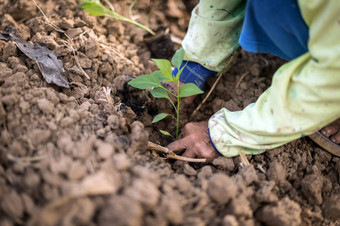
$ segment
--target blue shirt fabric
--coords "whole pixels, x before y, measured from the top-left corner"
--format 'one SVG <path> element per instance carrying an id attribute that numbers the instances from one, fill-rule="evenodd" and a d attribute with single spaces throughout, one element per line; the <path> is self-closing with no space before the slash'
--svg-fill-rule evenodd
<path id="1" fill-rule="evenodd" d="M 296 58 L 308 51 L 307 45 L 309 37 L 308 32 L 308 28 L 301 15 L 298 5 L 297 0 L 248 0 L 247 5 L 246 12 L 243 26 L 239 42 L 244 49 L 250 52 L 255 52 L 270 53 L 284 59 L 289 60 Z"/>

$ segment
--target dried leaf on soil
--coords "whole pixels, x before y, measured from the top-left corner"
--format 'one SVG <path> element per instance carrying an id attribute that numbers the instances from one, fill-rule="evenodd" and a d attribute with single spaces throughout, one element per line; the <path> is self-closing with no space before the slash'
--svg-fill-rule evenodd
<path id="1" fill-rule="evenodd" d="M 24 40 L 16 33 L 16 28 L 9 26 L 5 28 L 5 31 L 0 34 L 0 39 L 2 40 L 11 41 L 15 42 L 16 46 L 28 57 L 37 62 L 39 68 L 46 81 L 49 83 L 53 83 L 57 85 L 65 88 L 69 88 L 69 83 L 64 76 L 65 72 L 62 62 L 58 59 L 55 53 L 46 47 L 36 43 L 33 45 L 29 43 Z"/>

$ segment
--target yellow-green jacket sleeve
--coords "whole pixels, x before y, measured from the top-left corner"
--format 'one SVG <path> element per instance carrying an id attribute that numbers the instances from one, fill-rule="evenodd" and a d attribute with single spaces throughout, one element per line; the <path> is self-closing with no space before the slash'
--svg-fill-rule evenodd
<path id="1" fill-rule="evenodd" d="M 229 57 L 239 46 L 238 41 L 240 34 L 245 11 L 245 6 L 246 2 L 243 0 L 200 0 L 200 3 L 193 9 L 187 33 L 183 41 L 182 46 L 186 53 L 185 60 L 193 61 L 199 63 L 209 69 L 215 71 L 221 71 L 224 67 Z"/>
<path id="2" fill-rule="evenodd" d="M 256 154 L 282 145 L 300 137 L 311 134 L 338 118 L 340 114 L 340 15 L 340 1 L 334 0 L 298 0 L 299 6 L 303 17 L 309 28 L 309 37 L 308 46 L 309 52 L 281 66 L 275 74 L 270 88 L 263 93 L 258 100 L 241 111 L 232 112 L 223 108 L 209 119 L 209 128 L 211 139 L 218 151 L 227 157 L 236 156 L 241 151 L 247 154 Z"/>

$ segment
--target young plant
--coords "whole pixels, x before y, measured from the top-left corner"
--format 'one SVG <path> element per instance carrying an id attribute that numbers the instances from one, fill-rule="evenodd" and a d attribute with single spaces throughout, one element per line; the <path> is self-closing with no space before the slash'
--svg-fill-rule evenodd
<path id="1" fill-rule="evenodd" d="M 153 35 L 155 34 L 151 29 L 144 25 L 132 19 L 130 19 L 121 15 L 116 12 L 111 4 L 108 0 L 104 1 L 110 6 L 110 10 L 101 4 L 100 0 L 80 0 L 83 4 L 82 3 L 81 8 L 85 10 L 90 14 L 94 16 L 107 16 L 120 20 L 131 23 L 142 29 L 146 30 L 148 32 Z"/>
<path id="2" fill-rule="evenodd" d="M 171 63 L 167 60 L 163 59 L 152 59 L 160 70 L 154 71 L 153 73 L 140 76 L 130 81 L 128 84 L 136 88 L 143 89 L 148 89 L 152 95 L 156 98 L 165 98 L 169 100 L 175 111 L 175 115 L 170 114 L 166 113 L 161 113 L 155 116 L 152 123 L 158 122 L 168 116 L 173 117 L 176 121 L 176 128 L 175 139 L 177 139 L 179 134 L 179 128 L 180 108 L 181 98 L 195 95 L 203 93 L 195 84 L 191 83 L 187 83 L 180 87 L 180 82 L 179 78 L 185 66 L 181 67 L 185 53 L 182 48 L 176 52 L 172 59 Z M 176 88 L 176 92 L 173 92 L 162 85 L 163 82 L 173 82 Z M 179 69 L 176 75 L 172 75 L 172 71 L 171 64 Z M 169 132 L 164 130 L 159 131 L 165 135 L 170 136 L 174 138 Z M 174 102 L 170 96 L 174 97 L 175 101 Z"/>

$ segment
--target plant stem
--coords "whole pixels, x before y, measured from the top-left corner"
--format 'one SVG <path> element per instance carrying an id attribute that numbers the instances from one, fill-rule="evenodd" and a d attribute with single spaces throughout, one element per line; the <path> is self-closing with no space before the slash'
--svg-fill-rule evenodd
<path id="1" fill-rule="evenodd" d="M 113 18 L 120 19 L 120 20 L 128 22 L 133 24 L 145 30 L 150 33 L 150 34 L 155 35 L 155 34 L 151 29 L 140 23 L 136 21 L 120 15 L 120 14 L 117 13 L 113 11 L 109 10 L 108 11 L 107 9 L 106 14 L 109 16 Z"/>
<path id="2" fill-rule="evenodd" d="M 177 92 L 177 101 L 176 116 L 176 140 L 178 139 L 179 127 L 179 120 L 180 114 L 179 116 L 180 107 L 180 103 L 181 97 L 180 99 L 180 94 L 179 79 L 177 79 L 175 83 L 176 84 Z"/>

